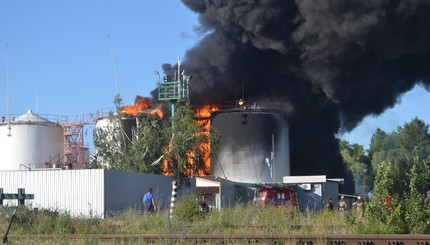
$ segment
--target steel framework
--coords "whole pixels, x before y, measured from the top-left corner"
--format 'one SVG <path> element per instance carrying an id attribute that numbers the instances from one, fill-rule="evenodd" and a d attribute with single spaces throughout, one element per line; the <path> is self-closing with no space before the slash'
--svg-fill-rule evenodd
<path id="1" fill-rule="evenodd" d="M 109 115 L 110 111 L 106 110 L 101 110 L 94 114 L 76 115 L 72 115 L 60 116 L 59 123 L 63 126 L 64 130 L 64 163 L 66 168 L 77 169 L 83 169 L 87 167 L 87 162 L 85 158 L 88 147 L 85 146 L 84 139 L 84 126 L 91 124 L 96 124 L 97 120 L 103 119 Z"/>

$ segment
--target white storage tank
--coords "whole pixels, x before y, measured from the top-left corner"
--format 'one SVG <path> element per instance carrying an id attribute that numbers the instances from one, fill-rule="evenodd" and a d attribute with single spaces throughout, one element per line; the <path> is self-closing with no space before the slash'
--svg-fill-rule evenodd
<path id="1" fill-rule="evenodd" d="M 35 114 L 30 109 L 27 113 L 16 118 L 8 123 L 7 121 L 0 123 L 0 146 L 2 154 L 0 165 L 0 170 L 18 170 L 50 167 L 55 164 L 59 164 L 63 163 L 64 147 L 64 132 L 63 128 L 60 124 L 50 121 Z"/>
<path id="2" fill-rule="evenodd" d="M 112 140 L 119 137 L 119 136 L 116 130 L 118 124 L 116 120 L 112 118 L 108 117 L 107 118 L 99 119 L 96 124 L 95 134 L 99 134 L 99 130 L 103 130 L 107 135 L 107 140 L 111 141 L 111 144 L 108 145 L 110 152 L 114 152 L 120 150 L 119 146 Z M 129 118 L 122 118 L 121 120 L 123 129 L 129 139 L 132 139 L 132 132 L 133 128 L 137 125 L 138 121 L 138 117 L 131 117 Z M 103 159 L 103 158 L 99 156 L 94 160 L 101 166 L 108 169 L 111 167 L 107 159 Z M 97 153 L 97 145 L 95 149 Z"/>

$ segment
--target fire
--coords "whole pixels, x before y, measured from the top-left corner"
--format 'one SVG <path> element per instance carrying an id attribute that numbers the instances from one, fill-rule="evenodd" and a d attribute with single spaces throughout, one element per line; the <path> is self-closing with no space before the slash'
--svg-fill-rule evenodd
<path id="1" fill-rule="evenodd" d="M 210 150 L 211 144 L 209 140 L 207 143 L 200 143 L 199 148 L 200 153 L 205 153 L 200 155 L 200 159 L 196 159 L 196 152 L 191 150 L 186 153 L 187 157 L 186 163 L 184 164 L 185 170 L 183 170 L 183 174 L 191 176 L 196 175 L 210 175 Z M 210 137 L 210 118 L 214 112 L 220 109 L 216 106 L 210 105 L 206 105 L 200 108 L 194 110 L 194 116 L 198 124 L 202 125 L 202 130 L 199 134 L 206 134 Z M 165 158 L 163 161 L 163 175 L 171 175 L 174 173 L 169 168 L 169 160 Z M 203 161 L 203 169 L 199 170 L 196 169 L 196 165 L 199 160 Z"/>
<path id="2" fill-rule="evenodd" d="M 161 119 L 163 116 L 162 111 L 158 108 L 154 108 L 154 106 L 152 102 L 152 99 L 147 97 L 142 97 L 138 95 L 135 100 L 135 101 L 133 105 L 126 105 L 121 111 L 122 113 L 127 114 L 134 114 L 132 115 L 141 114 L 148 114 L 146 113 L 153 114 L 157 114 Z"/>
<path id="3" fill-rule="evenodd" d="M 211 117 L 212 113 L 219 110 L 220 109 L 216 106 L 212 105 L 206 105 L 202 107 L 195 110 L 195 117 L 200 119 L 203 118 L 207 118 Z"/>
<path id="4" fill-rule="evenodd" d="M 210 151 L 211 145 L 210 141 L 206 143 L 200 143 L 199 147 L 199 151 L 206 154 L 201 155 L 201 159 L 204 164 L 203 170 L 196 170 L 195 165 L 196 163 L 195 152 L 191 151 L 187 152 L 188 159 L 186 165 L 186 169 L 184 172 L 185 175 L 210 175 L 210 163 L 211 165 L 210 156 Z M 198 124 L 202 125 L 203 130 L 199 134 L 210 134 L 210 118 L 214 112 L 220 109 L 216 106 L 210 105 L 206 105 L 202 107 L 195 110 L 194 115 Z M 168 170 L 169 166 L 167 160 L 164 160 L 163 170 L 165 175 L 172 175 L 172 171 Z"/>
<path id="5" fill-rule="evenodd" d="M 202 107 L 195 110 L 195 117 L 196 117 L 198 121 L 197 122 L 203 126 L 203 130 L 202 134 L 210 134 L 210 118 L 212 115 L 212 113 L 219 110 L 219 107 L 212 105 L 206 105 Z M 198 171 L 196 175 L 209 175 L 210 173 L 210 168 L 211 164 L 210 153 L 211 145 L 210 141 L 206 143 L 202 143 L 199 145 L 200 151 L 205 152 L 208 154 L 202 156 L 204 164 L 204 168 L 202 171 Z"/>

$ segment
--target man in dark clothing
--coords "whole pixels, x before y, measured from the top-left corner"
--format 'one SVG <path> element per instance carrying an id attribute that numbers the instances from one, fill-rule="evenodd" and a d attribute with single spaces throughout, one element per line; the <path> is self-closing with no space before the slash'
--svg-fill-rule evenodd
<path id="1" fill-rule="evenodd" d="M 143 203 L 145 211 L 145 212 L 154 213 L 152 212 L 156 211 L 156 207 L 154 199 L 154 195 L 152 193 L 152 188 L 148 188 L 147 192 L 144 196 L 143 199 Z"/>
<path id="2" fill-rule="evenodd" d="M 332 211 L 333 209 L 332 199 L 330 199 L 332 198 L 328 199 L 328 201 L 326 205 L 327 210 L 328 210 Z"/>

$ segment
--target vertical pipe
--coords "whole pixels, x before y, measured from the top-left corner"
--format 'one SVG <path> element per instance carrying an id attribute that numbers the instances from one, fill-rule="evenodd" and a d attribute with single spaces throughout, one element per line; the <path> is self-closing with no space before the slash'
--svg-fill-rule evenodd
<path id="1" fill-rule="evenodd" d="M 176 100 L 172 100 L 171 103 L 171 115 L 172 127 L 173 129 L 174 125 L 173 119 L 175 114 L 176 106 L 177 101 Z"/>

